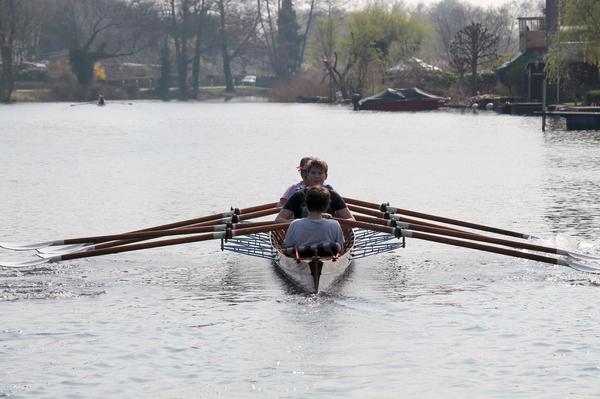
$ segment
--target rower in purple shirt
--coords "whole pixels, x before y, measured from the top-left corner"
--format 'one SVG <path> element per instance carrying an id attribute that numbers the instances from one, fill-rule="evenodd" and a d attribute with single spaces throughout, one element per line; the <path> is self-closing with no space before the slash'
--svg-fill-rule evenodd
<path id="1" fill-rule="evenodd" d="M 301 181 L 288 187 L 281 197 L 278 206 L 282 207 L 286 204 L 290 197 L 298 191 L 303 189 L 307 187 L 307 175 L 306 166 L 310 160 L 314 159 L 314 157 L 304 157 L 300 161 L 300 163 L 297 169 L 302 177 Z M 333 187 L 329 184 L 324 184 L 324 186 L 333 191 Z"/>

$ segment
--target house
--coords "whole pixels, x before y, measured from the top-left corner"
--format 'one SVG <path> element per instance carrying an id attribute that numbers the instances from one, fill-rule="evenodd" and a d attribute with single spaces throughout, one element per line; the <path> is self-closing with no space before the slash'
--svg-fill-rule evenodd
<path id="1" fill-rule="evenodd" d="M 563 46 L 568 53 L 569 67 L 572 71 L 578 71 L 573 74 L 582 77 L 575 84 L 579 86 L 590 86 L 598 83 L 598 75 L 596 67 L 585 62 L 580 55 L 580 43 L 552 43 L 554 36 L 557 32 L 566 30 L 572 27 L 561 27 L 559 23 L 559 0 L 546 0 L 546 5 L 543 16 L 529 17 L 518 17 L 519 31 L 519 53 L 512 59 L 499 67 L 496 71 L 500 81 L 515 94 L 522 98 L 527 102 L 542 101 L 545 75 L 545 58 L 550 46 Z M 562 86 L 560 81 L 549 86 L 547 90 L 549 102 L 560 102 L 561 91 L 569 97 L 577 96 L 575 88 Z"/>

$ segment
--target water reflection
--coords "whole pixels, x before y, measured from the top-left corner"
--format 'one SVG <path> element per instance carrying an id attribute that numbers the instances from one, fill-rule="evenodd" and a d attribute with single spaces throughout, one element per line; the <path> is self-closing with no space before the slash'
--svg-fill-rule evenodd
<path id="1" fill-rule="evenodd" d="M 61 299 L 100 295 L 105 293 L 103 282 L 87 280 L 85 274 L 72 265 L 68 266 L 64 265 L 53 265 L 49 266 L 37 267 L 33 269 L 12 269 L 0 270 L 0 301 L 10 301 L 40 299 Z"/>
<path id="2" fill-rule="evenodd" d="M 25 397 L 74 397 L 92 395 L 92 390 L 72 388 L 84 373 L 88 383 L 120 390 L 117 396 L 138 397 L 141 380 L 146 390 L 162 397 L 250 397 L 254 388 L 287 397 L 386 397 L 392 392 L 411 392 L 412 396 L 507 397 L 541 395 L 520 388 L 543 385 L 557 396 L 587 396 L 599 379 L 588 365 L 600 359 L 596 336 L 590 333 L 600 317 L 594 303 L 600 282 L 569 269 L 410 240 L 406 249 L 393 254 L 358 260 L 335 290 L 325 295 L 306 295 L 287 283 L 268 261 L 219 252 L 216 242 L 67 262 L 30 271 L 0 270 L 0 291 L 18 301 L 1 301 L 4 372 L 0 392 Z M 565 245 L 575 245 L 598 240 L 600 177 L 597 133 L 540 132 L 539 120 L 486 113 L 354 113 L 347 108 L 311 105 L 137 103 L 128 107 L 96 109 L 52 104 L 1 107 L 0 167 L 9 174 L 0 178 L 0 238 L 38 239 L 123 231 L 224 211 L 230 205 L 244 207 L 273 201 L 297 175 L 294 165 L 302 155 L 319 155 L 328 160 L 334 185 L 347 196 L 378 202 L 390 199 L 396 206 L 528 232 L 561 232 L 551 239 L 571 238 Z M 550 377 L 565 370 L 585 380 L 558 383 Z M 58 335 L 53 342 L 37 340 L 40 331 Z M 25 331 L 20 342 L 10 339 L 13 331 Z M 553 349 L 540 353 L 540 342 Z"/>
<path id="3" fill-rule="evenodd" d="M 597 199 L 600 188 L 598 177 L 600 172 L 600 131 L 556 131 L 552 130 L 544 133 L 544 140 L 546 175 L 543 191 L 545 206 L 545 217 L 552 229 L 556 233 L 563 233 L 591 239 L 597 239 L 600 231 L 600 203 Z"/>

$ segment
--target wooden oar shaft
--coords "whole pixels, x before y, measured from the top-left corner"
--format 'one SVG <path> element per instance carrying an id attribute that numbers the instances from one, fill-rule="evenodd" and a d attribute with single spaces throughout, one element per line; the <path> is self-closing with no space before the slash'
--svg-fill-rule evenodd
<path id="1" fill-rule="evenodd" d="M 394 227 L 397 223 L 395 222 L 401 222 L 413 225 L 429 226 L 453 231 L 464 231 L 444 226 L 438 224 L 430 223 L 415 219 L 402 217 L 399 216 L 393 219 L 386 219 L 381 217 L 384 213 L 379 212 L 380 216 L 378 217 L 371 217 L 354 214 L 355 219 L 366 222 L 384 225 Z M 349 206 L 355 209 L 359 207 Z"/>
<path id="2" fill-rule="evenodd" d="M 280 212 L 281 208 L 276 207 L 272 207 L 266 209 L 249 213 L 239 215 L 238 218 L 239 221 L 243 221 L 261 217 L 275 214 L 279 212 Z"/>
<path id="3" fill-rule="evenodd" d="M 439 235 L 443 235 L 466 239 L 474 241 L 478 241 L 492 243 L 510 247 L 530 250 L 558 255 L 564 255 L 566 252 L 556 248 L 516 241 L 509 240 L 493 237 L 491 237 L 460 230 L 441 228 L 437 226 L 409 223 L 404 226 L 396 226 L 402 229 L 410 229 L 410 230 L 426 232 Z M 360 221 L 382 225 L 386 226 L 395 227 L 393 221 L 387 219 L 373 218 L 357 215 L 356 219 Z"/>
<path id="4" fill-rule="evenodd" d="M 160 230 L 136 233 L 128 233 L 121 236 L 137 235 L 140 234 L 139 238 L 130 238 L 118 239 L 114 238 L 107 242 L 95 245 L 93 249 L 105 249 L 147 240 L 169 235 L 180 235 L 214 231 L 224 231 L 229 225 L 233 229 L 256 227 L 273 224 L 273 221 L 265 221 L 261 222 L 255 222 L 240 224 L 223 224 L 206 226 L 190 227 L 168 230 Z M 82 241 L 82 243 L 92 242 L 94 241 Z M 141 236 L 144 234 L 148 234 L 148 236 Z"/>
<path id="5" fill-rule="evenodd" d="M 63 255 L 60 258 L 60 260 L 68 260 L 91 257 L 109 254 L 139 250 L 187 243 L 203 241 L 213 239 L 225 238 L 226 231 L 221 232 L 216 232 L 211 234 L 197 235 L 183 238 L 164 240 L 156 242 L 150 242 L 137 244 L 123 245 L 115 247 L 94 250 Z"/>
<path id="6" fill-rule="evenodd" d="M 91 257 L 109 254 L 133 251 L 137 250 L 168 246 L 209 240 L 214 239 L 228 238 L 237 236 L 271 231 L 277 229 L 285 229 L 290 223 L 279 223 L 262 226 L 215 232 L 210 234 L 204 234 L 181 238 L 171 239 L 137 244 L 125 245 L 112 248 L 100 249 L 84 252 L 73 253 L 60 256 L 58 260 L 68 260 Z"/>
<path id="7" fill-rule="evenodd" d="M 231 216 L 203 222 L 190 225 L 183 228 L 207 227 L 212 226 L 223 224 L 231 223 L 233 218 L 239 219 L 238 215 L 231 215 Z M 102 244 L 96 246 L 96 248 L 101 249 L 109 248 L 128 244 L 143 241 L 147 238 L 138 238 L 136 239 L 128 239 L 109 242 Z M 163 230 L 153 230 L 159 232 L 169 231 L 172 229 L 167 229 Z M 268 222 L 260 222 L 267 224 L 272 223 L 272 221 Z M 156 238 L 161 237 L 160 233 Z"/>
<path id="8" fill-rule="evenodd" d="M 245 208 L 237 210 L 236 214 L 241 215 L 242 215 L 253 212 L 274 208 L 276 208 L 278 204 L 278 202 L 274 202 L 272 203 L 268 203 L 252 207 Z"/>
<path id="9" fill-rule="evenodd" d="M 510 256 L 517 257 L 540 262 L 558 265 L 564 264 L 558 259 L 540 255 L 526 253 L 510 249 L 475 243 L 468 241 L 457 240 L 449 238 L 411 231 L 409 230 L 403 231 L 403 236 L 408 237 L 435 242 L 462 247 Z"/>
<path id="10" fill-rule="evenodd" d="M 347 206 L 350 211 L 360 213 L 366 215 L 367 215 L 378 218 L 383 218 L 384 213 L 380 211 L 369 209 L 362 207 L 360 207 L 347 203 Z"/>
<path id="11" fill-rule="evenodd" d="M 348 219 L 334 218 L 336 220 L 342 225 L 347 225 L 353 227 L 361 228 L 389 234 L 394 234 L 396 228 L 394 227 L 377 224 L 373 223 L 369 223 L 364 221 Z"/>
<path id="12" fill-rule="evenodd" d="M 391 227 L 356 221 L 341 219 L 337 219 L 342 224 L 353 226 L 391 234 L 400 235 L 409 238 L 413 238 L 473 249 L 527 259 L 546 263 L 557 264 L 562 264 L 559 259 L 534 254 L 530 254 L 510 249 L 476 243 L 469 241 L 458 240 L 441 236 L 428 234 L 406 229 L 398 229 Z M 469 236 L 478 237 L 478 235 L 472 234 Z"/>
<path id="13" fill-rule="evenodd" d="M 224 223 L 231 222 L 231 217 L 234 215 L 245 215 L 245 220 L 250 219 L 249 215 L 263 211 L 266 209 L 271 210 L 275 213 L 277 203 L 271 203 L 242 209 L 237 209 L 223 213 L 206 216 L 153 227 L 129 232 L 124 234 L 142 233 L 161 230 L 168 230 L 192 225 L 195 227 L 212 225 L 216 223 Z M 77 238 L 63 240 L 64 245 L 92 242 L 99 242 L 97 241 L 88 240 L 89 237 L 83 237 Z"/>
<path id="14" fill-rule="evenodd" d="M 115 240 L 142 239 L 149 239 L 163 236 L 191 234 L 201 233 L 215 231 L 223 231 L 227 228 L 227 224 L 219 224 L 210 226 L 161 230 L 153 230 L 111 235 L 84 237 L 77 239 L 78 243 L 97 243 Z"/>
<path id="15" fill-rule="evenodd" d="M 486 236 L 465 231 L 441 228 L 434 226 L 407 223 L 405 226 L 398 226 L 397 228 L 423 232 L 454 237 L 468 239 L 466 240 L 485 242 L 516 248 L 525 249 L 557 255 L 565 255 L 564 251 L 557 248 L 550 247 L 532 244 L 526 242 L 522 242 Z M 368 223 L 372 225 L 362 225 L 357 227 L 369 229 L 374 229 L 372 224 L 395 227 L 392 221 L 386 219 L 372 218 L 357 215 L 356 220 Z M 395 230 L 391 234 L 397 234 Z"/>
<path id="16" fill-rule="evenodd" d="M 484 225 L 469 222 L 455 219 L 413 211 L 399 208 L 391 207 L 384 204 L 380 205 L 373 203 L 363 201 L 344 197 L 346 203 L 379 210 L 383 212 L 397 213 L 429 220 L 433 220 L 438 222 L 466 227 L 479 230 L 526 239 L 531 236 L 521 233 Z"/>
<path id="17" fill-rule="evenodd" d="M 276 207 L 278 203 L 270 203 L 256 206 L 242 209 L 235 209 L 227 212 L 182 221 L 158 226 L 153 227 L 145 229 L 139 231 L 157 230 L 166 229 L 170 229 L 203 222 L 229 217 L 235 214 L 240 215 L 272 208 Z"/>

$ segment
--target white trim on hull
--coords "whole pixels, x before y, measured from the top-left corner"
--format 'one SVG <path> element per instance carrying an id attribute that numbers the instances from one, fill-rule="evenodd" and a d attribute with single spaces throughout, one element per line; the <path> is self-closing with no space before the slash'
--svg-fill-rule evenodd
<path id="1" fill-rule="evenodd" d="M 346 272 L 352 261 L 349 250 L 340 257 L 335 260 L 328 258 L 315 258 L 314 261 L 322 264 L 321 272 L 317 281 L 318 287 L 315 286 L 315 281 L 310 265 L 312 259 L 301 259 L 299 263 L 293 258 L 288 257 L 278 252 L 274 262 L 284 274 L 292 281 L 305 291 L 313 293 L 328 291 Z"/>
<path id="2" fill-rule="evenodd" d="M 282 243 L 285 233 L 281 231 L 273 231 L 270 235 L 271 244 L 275 250 L 274 262 L 287 278 L 304 291 L 312 293 L 316 293 L 329 290 L 346 272 L 352 261 L 351 249 L 354 247 L 355 239 L 354 232 L 350 229 L 345 236 L 345 250 L 336 258 L 322 256 L 318 256 L 298 259 L 287 256 L 283 253 Z"/>

